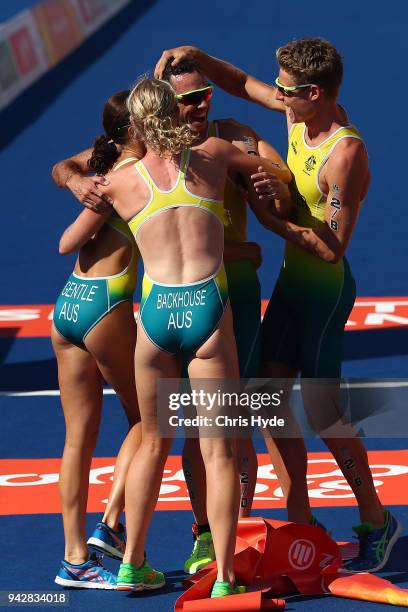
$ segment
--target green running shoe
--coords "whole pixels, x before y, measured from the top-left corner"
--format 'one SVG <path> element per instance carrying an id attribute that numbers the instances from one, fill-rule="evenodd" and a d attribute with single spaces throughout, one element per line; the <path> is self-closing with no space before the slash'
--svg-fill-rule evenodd
<path id="1" fill-rule="evenodd" d="M 211 594 L 211 598 L 224 597 L 224 596 L 240 594 L 246 592 L 246 586 L 240 586 L 236 585 L 232 586 L 229 582 L 218 581 L 218 580 L 214 583 Z"/>
<path id="2" fill-rule="evenodd" d="M 165 578 L 163 573 L 152 568 L 146 559 L 139 568 L 135 568 L 131 563 L 124 563 L 120 564 L 117 580 L 117 590 L 138 591 L 146 589 L 149 590 L 159 589 L 165 585 Z"/>
<path id="3" fill-rule="evenodd" d="M 196 537 L 193 550 L 190 556 L 185 562 L 184 567 L 186 573 L 193 574 L 197 572 L 215 560 L 215 556 L 212 535 L 210 532 L 206 532 Z"/>

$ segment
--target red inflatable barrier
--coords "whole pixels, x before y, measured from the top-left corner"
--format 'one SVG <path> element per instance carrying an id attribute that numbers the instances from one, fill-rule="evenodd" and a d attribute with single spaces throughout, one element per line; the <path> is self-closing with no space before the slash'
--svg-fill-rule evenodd
<path id="1" fill-rule="evenodd" d="M 290 594 L 313 595 L 325 594 L 380 603 L 408 606 L 408 591 L 395 586 L 391 583 L 374 575 L 366 574 L 350 574 L 341 569 L 342 559 L 342 548 L 347 549 L 348 545 L 338 544 L 319 528 L 307 525 L 301 525 L 260 518 L 240 519 L 238 526 L 234 565 L 237 583 L 247 585 L 247 593 L 213 599 L 209 598 L 216 575 L 216 567 L 214 562 L 183 583 L 187 589 L 178 599 L 175 605 L 175 612 L 253 612 L 261 610 L 284 609 L 285 601 L 281 596 Z"/>

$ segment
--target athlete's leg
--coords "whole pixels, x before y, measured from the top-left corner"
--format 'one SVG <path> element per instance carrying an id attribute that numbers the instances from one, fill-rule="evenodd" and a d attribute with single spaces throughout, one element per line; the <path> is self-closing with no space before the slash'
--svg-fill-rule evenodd
<path id="1" fill-rule="evenodd" d="M 258 376 L 261 342 L 261 306 L 260 285 L 254 265 L 246 260 L 230 262 L 225 265 L 228 282 L 228 290 L 233 316 L 233 326 L 237 349 L 240 375 L 241 379 L 250 379 Z M 250 437 L 237 439 L 238 466 L 240 477 L 240 506 L 239 517 L 245 517 L 250 515 L 256 485 L 258 462 L 252 439 Z"/>
<path id="2" fill-rule="evenodd" d="M 206 507 L 206 475 L 204 463 L 201 453 L 198 439 L 192 438 L 187 438 L 184 443 L 182 459 L 183 470 L 195 519 L 200 531 L 202 527 L 207 528 L 208 522 Z M 237 439 L 237 457 L 240 485 L 239 518 L 250 516 L 256 483 L 257 473 L 257 458 L 252 439 L 249 437 Z"/>
<path id="3" fill-rule="evenodd" d="M 125 493 L 126 503 L 127 544 L 123 561 L 138 568 L 143 562 L 147 530 L 158 498 L 164 467 L 172 442 L 172 438 L 162 438 L 159 431 L 157 409 L 157 385 L 160 378 L 176 378 L 180 376 L 181 365 L 178 358 L 158 349 L 147 336 L 142 326 L 139 325 L 135 356 L 136 376 L 136 385 L 142 422 L 142 441 L 130 465 L 127 476 Z"/>
<path id="4" fill-rule="evenodd" d="M 206 475 L 204 463 L 200 450 L 200 446 L 198 438 L 186 438 L 184 444 L 182 458 L 182 465 L 191 503 L 195 521 L 198 526 L 206 526 L 208 522 L 206 507 Z"/>
<path id="5" fill-rule="evenodd" d="M 256 486 L 258 462 L 251 436 L 246 438 L 239 438 L 237 441 L 237 462 L 239 474 L 240 486 L 239 518 L 250 516 Z"/>
<path id="6" fill-rule="evenodd" d="M 136 341 L 136 325 L 133 312 L 133 306 L 131 302 L 127 301 L 120 304 L 109 313 L 86 337 L 86 346 L 93 355 L 104 378 L 112 386 L 121 402 L 127 416 L 129 427 L 129 431 L 121 447 L 115 463 L 115 469 L 109 499 L 102 519 L 112 530 L 117 530 L 120 516 L 124 508 L 126 475 L 130 464 L 140 444 L 141 436 L 141 425 L 136 390 L 134 370 L 134 356 Z"/>
<path id="7" fill-rule="evenodd" d="M 217 580 L 234 582 L 233 557 L 235 546 L 236 525 L 238 516 L 239 494 L 239 485 L 236 458 L 235 440 L 223 437 L 201 437 L 200 446 L 206 470 L 207 488 L 207 513 L 213 539 L 218 571 Z M 239 372 L 232 323 L 232 316 L 230 307 L 228 306 L 221 320 L 217 329 L 212 335 L 199 349 L 189 365 L 189 374 L 193 389 L 196 385 L 195 379 L 239 379 Z"/>
<path id="8" fill-rule="evenodd" d="M 186 437 L 184 443 L 182 454 L 182 467 L 190 499 L 195 522 L 201 532 L 209 532 L 208 521 L 206 507 L 206 483 L 205 468 L 200 449 L 197 428 L 197 437 Z M 186 359 L 183 364 L 181 377 L 184 379 L 188 378 L 188 370 Z M 194 539 L 196 536 L 193 530 Z"/>
<path id="9" fill-rule="evenodd" d="M 207 512 L 206 485 L 206 476 L 205 467 L 201 452 L 198 436 L 198 428 L 196 438 L 186 438 L 184 443 L 182 461 L 183 470 L 190 499 L 195 522 L 192 524 L 192 533 L 194 542 L 192 552 L 186 560 L 184 564 L 184 568 L 186 572 L 191 574 L 195 573 L 213 561 L 215 557 L 210 525 L 208 521 Z"/>
<path id="10" fill-rule="evenodd" d="M 354 282 L 345 266 L 345 278 L 342 293 L 333 306 L 329 304 L 326 308 L 331 317 L 326 325 L 329 316 L 323 316 L 321 309 L 313 311 L 305 328 L 303 345 L 305 349 L 302 359 L 302 393 L 304 405 L 310 424 L 318 432 L 333 455 L 350 487 L 356 497 L 362 522 L 369 522 L 375 527 L 381 527 L 384 522 L 384 511 L 375 489 L 365 447 L 347 418 L 343 414 L 341 399 L 340 384 L 342 352 L 342 342 L 345 324 L 354 302 Z M 314 385 L 310 379 L 315 377 L 329 380 Z"/>
<path id="11" fill-rule="evenodd" d="M 233 326 L 236 343 L 241 378 L 251 378 L 257 376 L 258 372 L 260 353 L 260 338 L 261 312 L 260 287 L 255 268 L 249 261 L 226 262 L 225 269 L 227 274 L 229 295 L 233 316 Z M 198 444 L 198 439 L 186 439 L 183 450 L 183 469 L 197 526 L 207 528 L 208 522 L 206 511 L 206 492 L 205 469 Z M 245 517 L 250 515 L 257 478 L 257 457 L 251 438 L 237 439 L 238 466 L 240 477 L 240 504 L 239 517 Z"/>
<path id="12" fill-rule="evenodd" d="M 307 487 L 307 450 L 299 427 L 290 407 L 289 402 L 285 402 L 285 409 L 284 414 L 286 429 L 291 432 L 291 437 L 272 437 L 269 431 L 263 430 L 266 445 L 287 505 L 288 521 L 310 524 L 312 518 Z M 266 362 L 262 364 L 261 371 L 262 378 L 279 379 L 287 379 L 287 384 L 282 397 L 290 397 L 292 385 L 297 375 L 297 369 L 282 363 Z"/>
<path id="13" fill-rule="evenodd" d="M 263 430 L 266 445 L 286 501 L 289 522 L 310 523 L 312 517 L 307 488 L 307 453 L 302 434 L 289 404 L 293 383 L 299 371 L 298 365 L 300 349 L 299 340 L 299 331 L 295 314 L 285 301 L 278 283 L 272 295 L 262 323 L 262 352 L 261 377 L 265 379 L 271 379 L 271 392 L 276 391 L 275 386 L 285 387 L 282 399 L 283 416 L 285 420 L 285 429 L 290 433 L 290 437 L 272 437 L 271 432 Z M 281 383 L 275 383 L 274 379 L 283 379 Z"/>
<path id="14" fill-rule="evenodd" d="M 102 400 L 102 378 L 94 359 L 86 350 L 73 345 L 61 337 L 53 326 L 52 333 L 52 341 L 58 364 L 58 375 L 62 404 L 66 425 L 66 436 L 60 472 L 59 486 L 61 499 L 65 539 L 65 560 L 76 565 L 82 563 L 88 559 L 88 550 L 86 544 L 86 511 L 91 461 L 97 438 L 100 423 Z"/>

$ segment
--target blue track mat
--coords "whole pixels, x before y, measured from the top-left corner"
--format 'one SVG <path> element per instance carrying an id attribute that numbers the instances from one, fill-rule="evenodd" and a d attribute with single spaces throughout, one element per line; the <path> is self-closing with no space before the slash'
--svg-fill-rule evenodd
<path id="1" fill-rule="evenodd" d="M 270 83 L 276 75 L 275 48 L 290 39 L 311 35 L 324 36 L 338 46 L 344 56 L 345 78 L 340 100 L 367 141 L 373 181 L 348 253 L 357 282 L 359 296 L 407 295 L 406 203 L 401 187 L 405 173 L 405 144 L 400 135 L 401 112 L 408 86 L 402 75 L 405 55 L 407 8 L 401 1 L 379 8 L 346 0 L 340 6 L 318 0 L 312 4 L 297 1 L 287 4 L 264 0 L 252 4 L 239 0 L 176 5 L 169 0 L 151 1 L 135 0 L 74 53 L 0 114 L 3 234 L 0 249 L 3 265 L 0 304 L 31 304 L 52 303 L 70 271 L 74 260 L 57 256 L 58 235 L 81 209 L 71 196 L 55 187 L 49 175 L 53 163 L 89 146 L 101 131 L 100 115 L 105 100 L 114 91 L 130 86 L 139 74 L 152 69 L 163 48 L 191 43 L 234 63 Z M 0 590 L 55 590 L 53 580 L 64 548 L 60 514 L 33 515 L 1 516 L 3 542 L 12 542 L 12 546 L 4 547 Z M 181 590 L 182 564 L 191 549 L 190 531 L 191 513 L 184 511 L 155 513 L 149 537 L 149 556 L 154 564 L 166 571 L 169 585 L 163 593 L 130 595 L 107 592 L 69 591 L 71 609 L 110 610 L 114 606 L 126 609 L 170 611 Z M 0 398 L 2 421 L 0 444 L 3 459 L 60 457 L 65 432 L 58 397 Z M 407 329 L 347 335 L 344 376 L 406 377 L 408 372 Z M 55 365 L 48 339 L 4 339 L 0 339 L 1 389 L 25 391 L 56 388 Z M 252 126 L 286 154 L 286 129 L 282 117 L 217 91 L 213 99 L 212 117 L 233 117 Z M 265 260 L 260 272 L 263 298 L 269 297 L 281 262 L 282 242 L 250 219 L 250 239 L 261 242 Z M 95 456 L 114 457 L 126 426 L 115 398 L 106 397 L 101 435 Z M 331 598 L 296 598 L 288 600 L 287 610 L 382 610 L 379 605 Z M 317 517 L 333 528 L 336 539 L 348 539 L 358 514 L 354 508 L 318 508 Z M 398 544 L 385 574 L 401 586 L 408 586 L 408 544 L 406 535 Z M 2 0 L 0 10 L 1 21 L 34 3 L 28 1 Z M 407 440 L 369 441 L 370 449 L 407 449 Z M 407 505 L 391 508 L 403 523 L 408 524 Z M 323 450 L 319 442 L 310 442 L 310 451 Z M 93 528 L 97 515 L 89 514 L 88 527 Z M 285 518 L 284 510 L 275 510 L 273 518 Z M 181 445 L 178 440 L 172 452 L 179 454 Z M 265 452 L 259 441 L 258 452 Z"/>
<path id="2" fill-rule="evenodd" d="M 0 22 L 6 21 L 14 17 L 18 13 L 31 8 L 40 2 L 40 0 L 3 0 L 0 4 Z"/>

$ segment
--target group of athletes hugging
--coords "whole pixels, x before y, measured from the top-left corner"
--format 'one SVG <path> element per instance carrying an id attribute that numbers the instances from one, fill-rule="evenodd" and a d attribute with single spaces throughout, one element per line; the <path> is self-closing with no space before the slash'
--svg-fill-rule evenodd
<path id="1" fill-rule="evenodd" d="M 290 42 L 277 50 L 279 74 L 273 87 L 193 47 L 180 47 L 163 52 L 153 78 L 141 77 L 132 90 L 111 95 L 103 111 L 104 133 L 91 148 L 53 166 L 53 177 L 58 186 L 68 188 L 85 207 L 60 238 L 60 254 L 80 251 L 74 269 L 56 302 L 52 335 L 67 433 L 59 477 L 66 550 L 55 582 L 62 586 L 129 590 L 158 589 L 165 584 L 164 574 L 150 567 L 145 551 L 145 537 L 158 498 L 164 466 L 172 440 L 160 435 L 157 410 L 158 380 L 179 378 L 187 371 L 193 389 L 197 381 L 261 377 L 286 381 L 287 398 L 296 377 L 301 376 L 303 401 L 310 425 L 321 434 L 357 499 L 360 515 L 358 556 L 346 563 L 349 571 L 377 571 L 384 566 L 402 527 L 378 499 L 363 443 L 340 413 L 341 337 L 355 298 L 355 283 L 344 254 L 353 231 L 370 178 L 366 148 L 359 133 L 336 100 L 342 78 L 342 60 L 335 47 L 321 38 L 309 38 Z M 218 436 L 186 439 L 183 454 L 183 468 L 194 512 L 194 548 L 184 567 L 191 574 L 216 559 L 218 576 L 212 590 L 212 598 L 241 592 L 234 578 L 233 563 L 237 518 L 249 515 L 256 482 L 257 461 L 251 438 L 234 439 L 220 432 Z M 126 413 L 130 428 L 116 460 L 113 482 L 105 512 L 88 541 L 85 533 L 89 472 L 100 423 L 104 379 L 113 387 Z M 312 515 L 307 492 L 307 452 L 300 430 L 297 436 L 275 438 L 267 431 L 264 438 L 287 503 L 288 520 L 325 529 Z M 252 129 L 231 119 L 209 120 L 212 87 L 209 80 L 231 94 L 286 114 L 289 135 L 287 165 L 273 147 Z M 251 207 L 260 223 L 286 240 L 284 261 L 261 326 L 258 269 L 263 258 L 258 244 L 247 241 L 247 204 Z M 133 302 L 139 256 L 145 265 L 136 335 Z M 89 555 L 87 545 L 121 561 L 117 577 L 104 568 L 97 554 Z M 331 383 L 310 391 L 310 380 L 330 379 Z M 286 404 L 286 417 L 296 432 L 297 423 Z M 126 507 L 126 534 L 119 517 Z M 176 291 L 181 301 L 171 300 Z"/>

